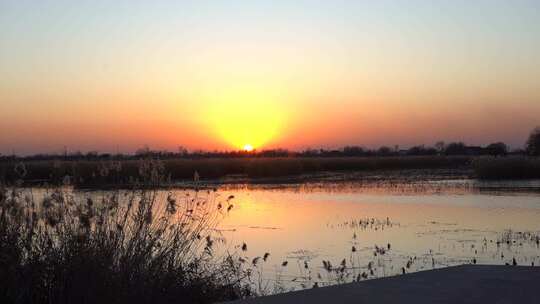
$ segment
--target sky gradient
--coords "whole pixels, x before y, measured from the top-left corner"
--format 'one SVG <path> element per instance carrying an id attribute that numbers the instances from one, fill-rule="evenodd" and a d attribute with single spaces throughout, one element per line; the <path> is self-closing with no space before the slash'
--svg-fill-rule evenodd
<path id="1" fill-rule="evenodd" d="M 0 1 L 0 153 L 20 153 L 57 152 L 63 149 L 131 152 L 144 145 L 157 149 L 174 150 L 180 145 L 193 149 L 237 149 L 248 143 L 259 149 L 278 147 L 301 149 L 308 147 L 335 147 L 351 144 L 368 146 L 432 144 L 439 140 L 484 144 L 501 140 L 515 147 L 522 147 L 530 129 L 540 124 L 540 1 L 147 1 L 4 1 Z"/>

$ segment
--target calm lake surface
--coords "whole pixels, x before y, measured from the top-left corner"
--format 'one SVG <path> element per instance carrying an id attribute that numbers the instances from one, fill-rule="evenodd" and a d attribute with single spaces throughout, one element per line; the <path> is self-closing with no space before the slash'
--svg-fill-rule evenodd
<path id="1" fill-rule="evenodd" d="M 238 188 L 221 191 L 222 195 L 235 195 L 235 208 L 221 225 L 230 250 L 245 242 L 249 249 L 243 253 L 247 260 L 270 253 L 268 261 L 261 266 L 265 279 L 281 282 L 286 289 L 310 287 L 317 281 L 319 286 L 334 283 L 340 279 L 336 271 L 327 271 L 323 261 L 329 261 L 334 269 L 346 264 L 346 281 L 356 279 L 363 274 L 371 278 L 467 263 L 492 264 L 512 264 L 514 257 L 519 265 L 540 265 L 539 235 L 540 231 L 540 194 L 532 190 L 539 185 L 539 181 L 513 182 L 486 182 L 480 183 L 471 180 L 445 181 L 369 186 L 352 183 L 272 187 Z"/>
<path id="2" fill-rule="evenodd" d="M 251 264 L 259 256 L 252 277 L 266 294 L 294 289 L 309 288 L 316 284 L 320 286 L 362 279 L 368 279 L 467 263 L 492 264 L 507 264 L 540 265 L 540 192 L 540 181 L 504 182 L 479 182 L 472 180 L 431 181 L 392 183 L 325 182 L 295 185 L 240 185 L 221 187 L 214 193 L 216 201 L 222 201 L 234 194 L 234 207 L 220 224 L 217 231 L 224 239 L 219 248 L 221 255 L 225 252 L 238 253 L 240 258 Z M 176 196 L 193 195 L 193 190 L 174 190 Z M 266 252 L 270 254 L 266 261 L 262 261 Z M 248 250 L 241 250 L 245 242 Z"/>

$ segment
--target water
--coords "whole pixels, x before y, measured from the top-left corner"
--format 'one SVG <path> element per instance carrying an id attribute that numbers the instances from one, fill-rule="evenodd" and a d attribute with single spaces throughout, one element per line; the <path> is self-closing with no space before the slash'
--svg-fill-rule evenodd
<path id="1" fill-rule="evenodd" d="M 256 289 L 263 293 L 272 293 L 352 281 L 369 279 L 461 264 L 473 263 L 502 265 L 515 263 L 522 265 L 540 265 L 540 194 L 537 190 L 539 181 L 514 182 L 479 182 L 472 180 L 406 182 L 405 183 L 385 182 L 370 183 L 350 182 L 325 182 L 296 185 L 262 185 L 254 186 L 240 185 L 223 187 L 216 192 L 215 202 L 226 201 L 232 194 L 234 207 L 221 222 L 217 230 L 225 240 L 214 255 L 234 254 L 252 268 L 251 278 Z M 173 190 L 178 197 L 193 195 L 193 190 Z M 163 197 L 169 192 L 160 190 Z M 244 242 L 248 250 L 241 250 Z M 263 261 L 266 252 L 271 254 Z"/>
<path id="2" fill-rule="evenodd" d="M 373 278 L 466 263 L 493 264 L 512 264 L 514 257 L 519 265 L 540 265 L 540 250 L 538 244 L 538 237 L 540 230 L 540 195 L 532 192 L 498 191 L 495 184 L 482 183 L 482 187 L 490 187 L 491 191 L 480 191 L 473 180 L 442 185 L 438 181 L 436 187 L 399 187 L 386 185 L 374 187 L 350 184 L 335 184 L 294 187 L 240 188 L 225 190 L 222 195 L 235 194 L 235 209 L 221 224 L 229 251 L 238 250 L 238 245 L 246 242 L 248 250 L 242 253 L 247 261 L 270 252 L 270 258 L 258 268 L 270 285 L 277 281 L 284 290 L 311 287 L 316 281 L 318 285 L 333 284 L 341 280 L 350 281 L 360 278 Z M 324 261 L 329 261 L 334 269 L 343 269 L 330 271 L 324 268 Z M 529 181 L 517 187 L 530 185 Z"/>

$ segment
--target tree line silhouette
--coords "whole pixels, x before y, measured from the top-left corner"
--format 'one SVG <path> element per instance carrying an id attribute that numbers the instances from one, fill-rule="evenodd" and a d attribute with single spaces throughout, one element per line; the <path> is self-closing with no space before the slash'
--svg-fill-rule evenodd
<path id="1" fill-rule="evenodd" d="M 301 151 L 293 151 L 283 148 L 246 151 L 241 150 L 225 151 L 212 151 L 196 150 L 190 151 L 184 147 L 180 146 L 177 151 L 153 150 L 146 146 L 137 150 L 133 154 L 117 153 L 101 153 L 97 151 L 91 151 L 84 153 L 80 151 L 69 152 L 65 148 L 63 153 L 49 154 L 38 154 L 26 156 L 8 155 L 0 155 L 0 161 L 17 159 L 32 160 L 49 160 L 53 159 L 74 160 L 89 160 L 112 159 L 124 160 L 148 158 L 172 159 L 177 158 L 195 159 L 200 158 L 233 158 L 256 157 L 366 157 L 389 156 L 430 156 L 443 155 L 447 156 L 458 155 L 476 156 L 487 155 L 493 156 L 520 155 L 540 156 L 540 127 L 536 127 L 530 134 L 524 148 L 512 150 L 503 142 L 497 142 L 484 146 L 467 145 L 462 142 L 453 142 L 447 143 L 440 141 L 431 146 L 421 145 L 413 146 L 407 149 L 402 149 L 396 145 L 392 147 L 382 146 L 376 149 L 372 149 L 354 145 L 346 146 L 339 149 L 313 149 L 309 148 Z"/>

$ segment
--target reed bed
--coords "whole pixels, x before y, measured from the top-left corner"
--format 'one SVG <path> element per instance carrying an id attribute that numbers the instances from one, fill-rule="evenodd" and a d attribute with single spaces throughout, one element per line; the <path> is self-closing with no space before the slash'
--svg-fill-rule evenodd
<path id="1" fill-rule="evenodd" d="M 168 174 L 167 178 L 172 181 L 191 180 L 195 171 L 204 179 L 218 179 L 233 175 L 240 175 L 250 178 L 268 178 L 303 175 L 329 171 L 340 172 L 357 171 L 398 170 L 423 169 L 454 169 L 470 167 L 471 157 L 465 156 L 409 156 L 405 157 L 302 157 L 280 158 L 253 158 L 169 159 L 161 161 L 165 170 Z M 139 169 L 141 160 L 124 160 L 118 161 L 113 159 L 98 161 L 33 161 L 24 163 L 25 169 L 28 173 L 25 177 L 26 181 L 57 183 L 61 183 L 63 178 L 67 175 L 72 177 L 72 182 L 76 185 L 94 187 L 109 185 L 123 185 L 132 184 L 141 179 Z M 20 162 L 2 162 L 0 166 L 0 179 L 10 183 L 18 178 L 17 166 L 21 166 Z"/>
<path id="2" fill-rule="evenodd" d="M 234 253 L 217 254 L 214 248 L 220 239 L 215 228 L 219 221 L 233 209 L 232 197 L 220 199 L 211 191 L 192 191 L 181 197 L 176 197 L 171 193 L 165 197 L 154 190 L 165 180 L 163 164 L 155 161 L 144 161 L 138 169 L 141 182 L 148 186 L 141 190 L 125 191 L 111 191 L 99 197 L 74 194 L 67 179 L 63 185 L 42 189 L 39 195 L 26 188 L 21 181 L 9 186 L 0 185 L 0 283 L 0 303 L 206 303 L 243 298 L 252 295 L 251 288 L 246 281 L 249 273 Z M 27 172 L 19 167 L 18 173 L 23 175 Z"/>
<path id="3" fill-rule="evenodd" d="M 533 179 L 540 178 L 540 158 L 536 157 L 530 157 L 521 156 L 517 157 L 490 157 L 478 158 L 473 162 L 473 166 L 476 177 L 480 179 Z"/>

